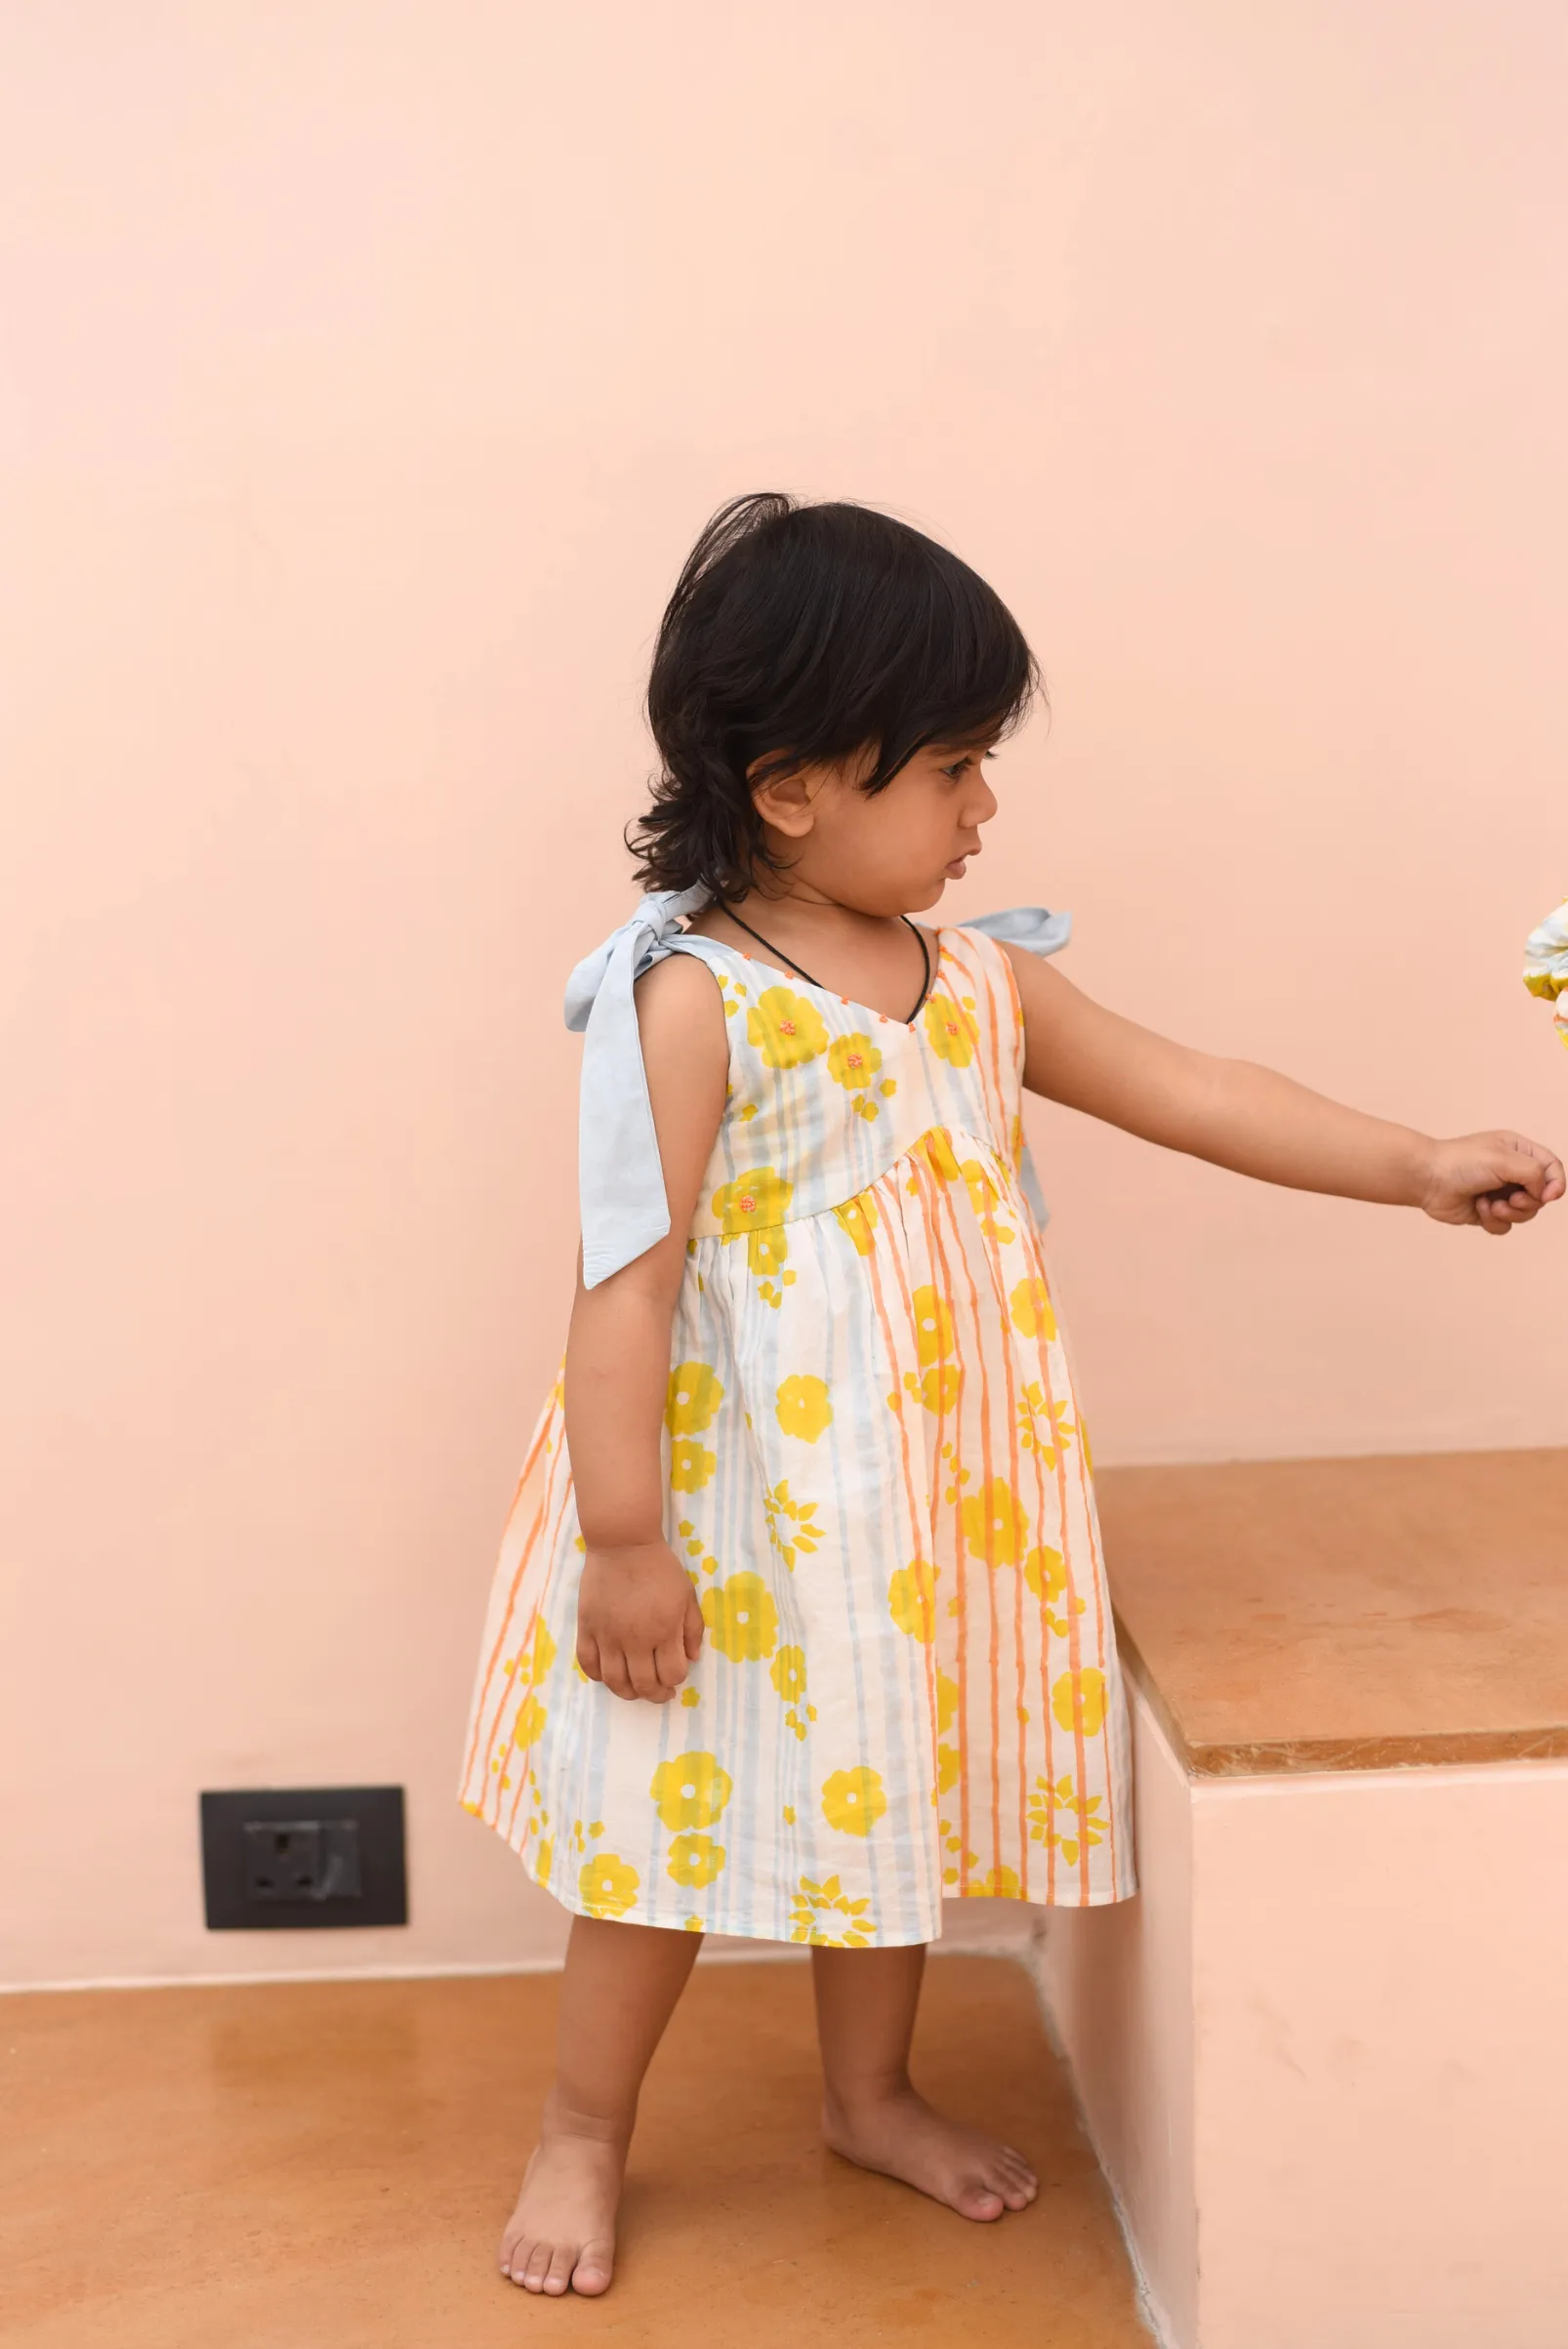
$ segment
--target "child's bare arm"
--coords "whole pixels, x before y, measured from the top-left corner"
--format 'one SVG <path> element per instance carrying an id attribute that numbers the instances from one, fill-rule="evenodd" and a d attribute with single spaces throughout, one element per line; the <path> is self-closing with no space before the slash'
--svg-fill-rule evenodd
<path id="1" fill-rule="evenodd" d="M 1188 1050 L 1098 1006 L 1033 955 L 1010 948 L 1025 1018 L 1025 1084 L 1029 1089 L 1156 1142 L 1266 1181 L 1371 1201 L 1414 1206 L 1444 1222 L 1475 1224 L 1502 1236 L 1564 1193 L 1564 1170 L 1551 1151 L 1522 1136 L 1499 1131 L 1443 1141 L 1335 1103 L 1268 1068 Z"/>
<path id="2" fill-rule="evenodd" d="M 665 1541 L 661 1435 L 670 1369 L 671 1329 L 697 1195 L 722 1114 L 727 1081 L 727 1048 L 722 1005 L 710 972 L 687 955 L 676 955 L 657 966 L 636 989 L 640 1037 L 671 1220 L 668 1237 L 591 1290 L 578 1285 L 566 1354 L 564 1408 L 573 1480 L 586 1552 L 579 1592 L 577 1653 L 584 1671 L 622 1698 L 669 1702 L 700 1650 L 703 1622 L 688 1576 Z"/>

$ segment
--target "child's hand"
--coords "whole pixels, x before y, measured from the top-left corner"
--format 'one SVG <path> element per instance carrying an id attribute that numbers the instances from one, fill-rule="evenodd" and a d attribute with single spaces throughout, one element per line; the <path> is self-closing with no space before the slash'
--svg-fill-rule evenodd
<path id="1" fill-rule="evenodd" d="M 1420 1202 L 1425 1213 L 1443 1222 L 1458 1225 L 1474 1223 L 1495 1236 L 1506 1236 L 1515 1224 L 1530 1221 L 1544 1206 L 1562 1197 L 1565 1185 L 1564 1168 L 1548 1149 L 1522 1136 L 1506 1133 L 1487 1133 L 1432 1143 L 1426 1186 Z"/>
<path id="2" fill-rule="evenodd" d="M 579 1590 L 576 1654 L 584 1673 L 623 1699 L 668 1703 L 680 1689 L 701 1649 L 704 1626 L 696 1595 L 686 1572 L 663 1540 L 619 1547 L 587 1549 Z"/>

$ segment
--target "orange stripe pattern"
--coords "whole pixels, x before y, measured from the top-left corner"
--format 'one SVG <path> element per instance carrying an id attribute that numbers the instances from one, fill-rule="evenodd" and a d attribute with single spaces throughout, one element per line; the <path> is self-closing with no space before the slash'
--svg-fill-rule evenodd
<path id="1" fill-rule="evenodd" d="M 703 1653 L 680 1701 L 665 1708 L 624 1703 L 584 1678 L 575 1663 L 575 1591 L 582 1554 L 557 1386 L 536 1431 L 506 1530 L 475 1685 L 462 1799 L 516 1848 L 531 1875 L 577 1914 L 846 1948 L 929 1941 L 940 1934 L 942 1899 L 984 1894 L 1085 1907 L 1134 1891 L 1129 1738 L 1084 1435 L 1034 1220 L 1020 1187 L 1022 1020 L 1007 954 L 981 933 L 944 929 L 929 999 L 907 1026 L 704 938 L 679 942 L 711 967 L 728 1014 L 732 1089 L 693 1230 L 673 1338 L 665 1440 L 669 1538 L 688 1567 L 707 1626 Z"/>

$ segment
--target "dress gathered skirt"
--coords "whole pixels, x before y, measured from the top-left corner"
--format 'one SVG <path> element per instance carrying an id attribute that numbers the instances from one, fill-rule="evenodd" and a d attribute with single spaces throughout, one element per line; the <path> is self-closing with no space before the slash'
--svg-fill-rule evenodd
<path id="1" fill-rule="evenodd" d="M 942 928 L 929 992 L 914 1021 L 900 1023 L 701 936 L 675 942 L 709 966 L 728 1018 L 730 1093 L 691 1233 L 673 1335 L 664 1439 L 668 1538 L 696 1586 L 706 1629 L 701 1656 L 673 1703 L 625 1702 L 585 1677 L 574 1657 L 582 1552 L 558 1381 L 530 1444 L 506 1529 L 478 1663 L 461 1798 L 516 1849 L 529 1875 L 574 1913 L 659 1926 L 857 1949 L 937 1939 L 944 1898 L 984 1895 L 1077 1907 L 1115 1901 L 1134 1891 L 1129 1737 L 1088 1454 L 1022 1170 L 1022 1019 L 1009 957 L 990 936 Z"/>

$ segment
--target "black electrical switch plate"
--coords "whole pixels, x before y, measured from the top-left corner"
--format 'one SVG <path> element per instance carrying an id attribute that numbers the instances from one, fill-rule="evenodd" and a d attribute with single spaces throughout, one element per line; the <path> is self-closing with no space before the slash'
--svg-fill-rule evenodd
<path id="1" fill-rule="evenodd" d="M 203 1792 L 200 1806 L 206 1921 L 210 1930 L 341 1927 L 407 1924 L 403 1789 L 396 1787 Z"/>

